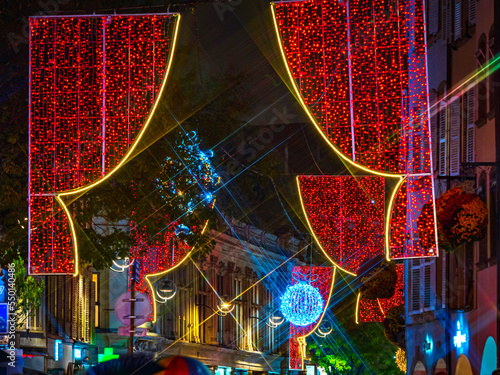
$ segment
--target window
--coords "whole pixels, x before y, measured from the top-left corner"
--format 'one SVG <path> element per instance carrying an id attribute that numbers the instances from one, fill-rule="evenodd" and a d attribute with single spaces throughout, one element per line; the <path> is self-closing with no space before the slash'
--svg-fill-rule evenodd
<path id="1" fill-rule="evenodd" d="M 448 148 L 447 139 L 447 116 L 448 108 L 446 102 L 442 101 L 439 105 L 438 119 L 439 131 L 439 158 L 438 162 L 439 166 L 439 175 L 446 176 L 448 171 L 447 168 Z"/>
<path id="2" fill-rule="evenodd" d="M 243 303 L 239 297 L 235 302 L 234 316 L 236 321 L 235 334 L 236 334 L 235 341 L 236 347 L 240 349 L 245 350 L 246 333 L 242 326 L 243 320 L 244 322 L 243 315 Z M 235 295 L 238 296 L 243 291 L 242 284 L 242 279 L 235 279 Z"/>
<path id="3" fill-rule="evenodd" d="M 475 25 L 476 23 L 476 1 L 478 0 L 469 0 L 469 13 L 468 20 L 470 25 Z"/>
<path id="4" fill-rule="evenodd" d="M 464 93 L 462 101 L 462 161 L 467 163 L 468 162 L 474 162 L 475 156 L 474 142 L 475 130 L 475 91 L 473 87 Z"/>
<path id="5" fill-rule="evenodd" d="M 477 84 L 478 102 L 478 121 L 485 120 L 487 115 L 487 80 L 482 80 Z M 485 66 L 487 58 L 486 42 L 486 38 L 485 34 L 482 34 L 479 39 L 478 45 L 478 49 L 476 53 L 476 60 L 478 68 L 481 68 Z"/>
<path id="6" fill-rule="evenodd" d="M 450 176 L 458 176 L 460 172 L 460 119 L 461 105 L 460 98 L 454 98 L 450 104 Z"/>
<path id="7" fill-rule="evenodd" d="M 442 39 L 447 42 L 449 41 L 451 34 L 451 4 L 452 0 L 441 0 L 441 23 Z"/>
<path id="8" fill-rule="evenodd" d="M 100 287 L 99 283 L 100 279 L 100 274 L 98 273 L 93 273 L 92 276 L 92 280 L 94 291 L 95 314 L 95 326 L 97 329 L 100 325 L 100 298 L 99 293 Z"/>
<path id="9" fill-rule="evenodd" d="M 455 4 L 454 5 L 454 40 L 457 40 L 461 38 L 462 28 L 462 0 L 454 0 Z"/>
<path id="10" fill-rule="evenodd" d="M 410 268 L 411 285 L 410 292 L 411 290 L 410 301 L 410 314 L 416 314 L 435 309 L 436 291 L 436 280 L 435 259 L 431 258 L 425 259 L 414 259 L 409 262 Z"/>
<path id="11" fill-rule="evenodd" d="M 439 27 L 438 23 L 439 19 L 439 2 L 435 0 L 430 0 L 428 3 L 428 20 L 429 30 L 428 28 L 429 35 L 434 35 L 438 33 L 438 29 Z"/>

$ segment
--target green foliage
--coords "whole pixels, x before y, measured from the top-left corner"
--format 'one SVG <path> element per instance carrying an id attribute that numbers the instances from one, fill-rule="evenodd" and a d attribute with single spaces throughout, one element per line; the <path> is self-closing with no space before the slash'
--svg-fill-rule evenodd
<path id="1" fill-rule="evenodd" d="M 311 361 L 321 367 L 329 374 L 400 374 L 393 358 L 396 347 L 385 339 L 382 325 L 378 323 L 367 323 L 360 325 L 353 325 L 346 321 L 343 326 L 339 321 L 336 327 L 332 333 L 324 338 L 320 338 L 314 335 L 308 337 L 307 344 Z"/>
<path id="2" fill-rule="evenodd" d="M 352 368 L 352 367 L 348 365 L 348 361 L 340 356 L 335 355 L 331 354 L 323 354 L 323 344 L 319 345 L 313 341 L 308 344 L 308 348 L 312 361 L 328 373 L 333 369 L 339 374 L 349 374 Z"/>
<path id="3" fill-rule="evenodd" d="M 19 328 L 25 320 L 34 315 L 41 304 L 41 298 L 45 285 L 43 280 L 38 280 L 31 276 L 26 276 L 26 270 L 24 266 L 24 261 L 19 257 L 13 261 L 15 268 L 15 286 L 17 301 L 17 308 L 18 310 L 16 323 Z"/>

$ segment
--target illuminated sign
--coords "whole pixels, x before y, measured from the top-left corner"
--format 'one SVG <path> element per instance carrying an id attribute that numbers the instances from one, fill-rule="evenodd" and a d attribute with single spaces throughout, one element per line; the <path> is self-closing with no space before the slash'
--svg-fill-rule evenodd
<path id="1" fill-rule="evenodd" d="M 455 336 L 454 337 L 454 343 L 455 347 L 460 348 L 462 347 L 462 344 L 465 344 L 467 340 L 467 335 L 465 332 L 463 333 L 462 334 L 461 325 L 459 321 L 457 323 L 457 332 Z"/>
<path id="2" fill-rule="evenodd" d="M 4 335 L 8 334 L 8 304 L 6 303 L 0 303 L 0 335 Z"/>
<path id="3" fill-rule="evenodd" d="M 63 344 L 61 340 L 55 340 L 54 347 L 54 360 L 57 361 L 62 358 L 63 354 Z"/>

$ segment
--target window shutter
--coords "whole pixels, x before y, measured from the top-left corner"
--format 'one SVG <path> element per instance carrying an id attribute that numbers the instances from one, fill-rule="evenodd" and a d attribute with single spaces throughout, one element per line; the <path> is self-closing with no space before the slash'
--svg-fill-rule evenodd
<path id="1" fill-rule="evenodd" d="M 429 35 L 433 35 L 437 34 L 438 30 L 439 10 L 439 5 L 438 1 L 432 0 L 430 1 L 429 2 L 429 18 L 428 22 L 429 26 Z"/>
<path id="2" fill-rule="evenodd" d="M 412 284 L 411 307 L 412 312 L 420 312 L 420 288 L 421 284 L 420 275 L 420 259 L 413 259 L 412 262 L 411 278 Z"/>
<path id="3" fill-rule="evenodd" d="M 457 40 L 461 38 L 461 31 L 462 27 L 461 23 L 462 17 L 461 0 L 455 0 L 454 15 L 454 40 Z"/>
<path id="4" fill-rule="evenodd" d="M 443 40 L 447 42 L 449 38 L 450 34 L 450 29 L 451 25 L 449 4 L 450 0 L 441 0 L 441 5 L 442 9 L 441 14 L 441 35 Z"/>
<path id="5" fill-rule="evenodd" d="M 451 112 L 450 119 L 450 175 L 455 176 L 459 175 L 460 163 L 460 98 L 456 98 L 451 102 L 450 107 Z"/>
<path id="6" fill-rule="evenodd" d="M 469 21 L 470 25 L 475 25 L 476 23 L 476 1 L 478 0 L 469 0 Z"/>
<path id="7" fill-rule="evenodd" d="M 71 280 L 73 276 L 66 276 L 65 279 L 64 291 L 65 295 L 64 301 L 65 315 L 65 323 L 64 321 L 65 332 L 70 333 L 71 321 L 71 288 L 72 280 Z"/>
<path id="8" fill-rule="evenodd" d="M 436 150 L 438 150 L 439 141 L 438 134 L 439 130 L 438 125 L 438 117 L 439 115 L 437 111 L 437 94 L 435 90 L 430 90 L 429 95 L 430 114 L 431 132 L 431 142 L 432 142 L 431 146 L 433 151 L 432 154 L 432 162 L 434 170 L 438 165 L 437 154 Z"/>
<path id="9" fill-rule="evenodd" d="M 447 157 L 448 153 L 447 146 L 447 107 L 445 102 L 440 103 L 439 119 L 438 117 L 439 125 L 439 153 L 438 151 L 439 157 L 439 175 L 444 176 L 447 174 Z"/>
<path id="10" fill-rule="evenodd" d="M 466 157 L 463 161 L 470 162 L 474 162 L 475 151 L 474 146 L 475 142 L 474 138 L 475 132 L 475 89 L 471 88 L 468 92 L 467 109 L 467 115 L 466 138 L 464 142 L 466 145 Z"/>
<path id="11" fill-rule="evenodd" d="M 431 306 L 431 264 L 429 263 L 425 263 L 423 268 L 424 274 L 423 286 L 424 290 L 423 289 L 424 303 L 424 309 L 429 309 Z"/>

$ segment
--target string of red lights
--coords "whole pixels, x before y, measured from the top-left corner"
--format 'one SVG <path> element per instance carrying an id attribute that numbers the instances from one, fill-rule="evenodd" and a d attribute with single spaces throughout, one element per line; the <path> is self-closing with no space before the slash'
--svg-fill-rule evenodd
<path id="1" fill-rule="evenodd" d="M 55 198 L 61 193 L 75 190 L 99 181 L 116 168 L 133 144 L 144 125 L 157 98 L 165 76 L 172 40 L 173 14 L 156 15 L 37 17 L 30 18 L 30 174 L 29 194 L 30 212 L 30 274 L 73 274 L 77 272 L 74 240 L 67 214 Z"/>

